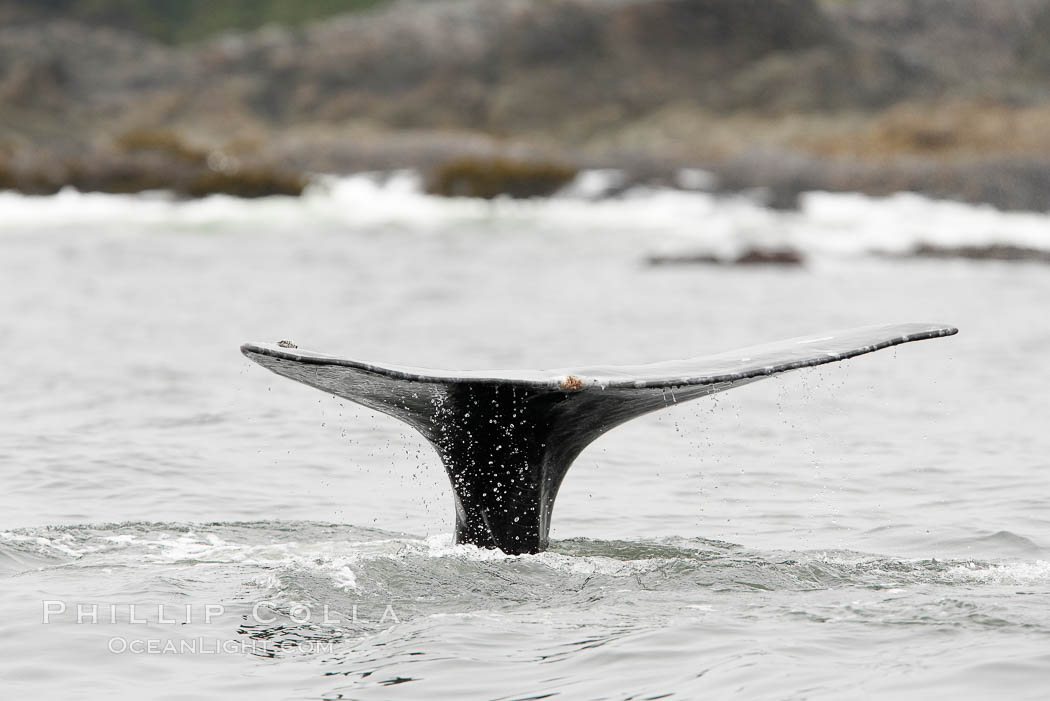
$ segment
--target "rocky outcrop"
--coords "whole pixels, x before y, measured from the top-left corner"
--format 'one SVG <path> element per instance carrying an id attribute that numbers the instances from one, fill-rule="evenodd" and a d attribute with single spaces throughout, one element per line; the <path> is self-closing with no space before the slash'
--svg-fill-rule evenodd
<path id="1" fill-rule="evenodd" d="M 878 189 L 900 185 L 939 194 L 1041 208 L 1045 199 L 1026 174 L 1042 172 L 1050 157 L 1042 111 L 1050 99 L 1050 0 L 881 0 L 877 2 L 806 0 L 402 0 L 312 25 L 227 34 L 194 45 L 170 46 L 116 30 L 56 20 L 14 18 L 0 26 L 0 171 L 45 171 L 73 157 L 100 162 L 118 152 L 119 135 L 145 127 L 171 129 L 209 152 L 250 152 L 256 160 L 285 164 L 292 170 L 331 170 L 434 165 L 462 155 L 548 161 L 552 154 L 575 165 L 703 165 L 721 173 L 724 187 L 767 186 L 775 203 L 790 204 L 797 185 Z M 1020 183 L 1021 194 L 997 192 L 989 167 Z"/>
<path id="2" fill-rule="evenodd" d="M 526 0 L 448 0 L 444 2 L 402 2 L 298 30 L 269 28 L 247 34 L 229 35 L 192 47 L 172 48 L 120 32 L 61 22 L 5 27 L 0 31 L 0 104 L 18 109 L 61 109 L 89 122 L 126 116 L 153 117 L 168 122 L 218 122 L 224 115 L 268 125 L 368 120 L 394 128 L 450 128 L 508 132 L 540 130 L 583 122 L 606 124 L 630 120 L 672 102 L 686 102 L 714 110 L 871 108 L 929 86 L 931 78 L 886 49 L 861 46 L 844 38 L 841 28 L 810 0 L 671 0 L 620 2 L 573 0 L 537 3 Z"/>

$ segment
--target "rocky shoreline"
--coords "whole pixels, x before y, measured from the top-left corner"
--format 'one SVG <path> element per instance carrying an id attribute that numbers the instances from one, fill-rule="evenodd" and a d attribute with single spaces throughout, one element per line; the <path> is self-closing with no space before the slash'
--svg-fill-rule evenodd
<path id="1" fill-rule="evenodd" d="M 1008 209 L 1048 211 L 1050 204 L 1050 57 L 1050 0 L 887 0 L 877 3 L 793 0 L 557 0 L 550 2 L 464 0 L 400 1 L 296 29 L 270 27 L 173 47 L 113 29 L 54 19 L 25 20 L 0 26 L 0 187 L 41 194 L 66 186 L 116 192 L 164 188 L 188 197 L 217 192 L 250 196 L 301 191 L 309 175 L 413 167 L 432 174 L 464 158 L 491 163 L 527 163 L 532 169 L 615 167 L 633 182 L 670 182 L 680 168 L 701 168 L 713 174 L 720 191 L 756 191 L 775 207 L 790 207 L 808 190 L 855 191 L 879 195 L 905 190 Z M 129 148 L 128 134 L 165 134 L 174 147 Z"/>

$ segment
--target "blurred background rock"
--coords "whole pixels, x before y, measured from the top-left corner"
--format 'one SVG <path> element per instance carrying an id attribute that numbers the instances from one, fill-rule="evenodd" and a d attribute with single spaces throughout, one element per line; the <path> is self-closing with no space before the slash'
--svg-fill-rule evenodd
<path id="1" fill-rule="evenodd" d="M 906 190 L 1018 209 L 1047 210 L 1050 198 L 1050 0 L 336 0 L 266 1 L 0 0 L 0 187 L 45 194 L 70 183 L 80 189 L 120 192 L 165 188 L 187 197 L 222 191 L 245 196 L 300 193 L 309 173 L 414 167 L 429 171 L 433 183 L 450 164 L 495 164 L 502 174 L 534 166 L 540 175 L 586 167 L 620 167 L 637 179 L 664 179 L 681 167 L 705 167 L 724 190 L 761 188 L 772 205 L 790 207 L 805 189 L 853 190 L 877 194 Z M 491 192 L 487 186 L 461 186 L 457 192 Z"/>

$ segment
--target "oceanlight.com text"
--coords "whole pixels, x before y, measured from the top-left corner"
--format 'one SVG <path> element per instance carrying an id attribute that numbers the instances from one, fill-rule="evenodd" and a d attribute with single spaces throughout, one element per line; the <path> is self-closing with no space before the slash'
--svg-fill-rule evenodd
<path id="1" fill-rule="evenodd" d="M 335 649 L 335 641 L 298 641 L 274 642 L 245 639 L 231 639 L 219 640 L 200 637 L 176 640 L 156 638 L 129 638 L 121 636 L 116 636 L 109 639 L 107 646 L 109 652 L 115 654 L 148 655 L 187 655 L 249 654 L 264 656 L 272 656 L 277 653 L 315 654 L 319 653 L 332 654 Z"/>

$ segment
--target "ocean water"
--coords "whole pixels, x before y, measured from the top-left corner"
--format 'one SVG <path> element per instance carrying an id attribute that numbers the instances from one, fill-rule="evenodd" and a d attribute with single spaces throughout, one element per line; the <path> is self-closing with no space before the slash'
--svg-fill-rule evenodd
<path id="1" fill-rule="evenodd" d="M 798 212 L 772 212 L 747 199 L 639 187 L 611 200 L 594 197 L 607 174 L 589 173 L 565 195 L 538 202 L 443 200 L 420 195 L 415 175 L 329 179 L 300 199 L 170 201 L 161 196 L 57 195 L 38 199 L 0 192 L 0 476 L 0 696 L 6 699 L 217 698 L 316 699 L 927 699 L 1044 699 L 1050 674 L 1050 322 L 1050 268 L 1038 264 L 894 259 L 916 243 L 1050 245 L 1050 215 L 1008 213 L 904 195 L 881 199 L 811 192 Z M 290 339 L 307 348 L 375 361 L 436 368 L 533 368 L 638 363 L 686 357 L 834 328 L 908 321 L 953 323 L 961 333 L 767 380 L 635 420 L 600 438 L 581 455 L 560 489 L 548 553 L 513 557 L 452 543 L 452 495 L 436 456 L 421 438 L 393 419 L 272 375 L 238 354 L 242 341 Z M 649 255 L 698 251 L 729 255 L 747 245 L 791 245 L 806 254 L 804 267 L 648 266 Z"/>

